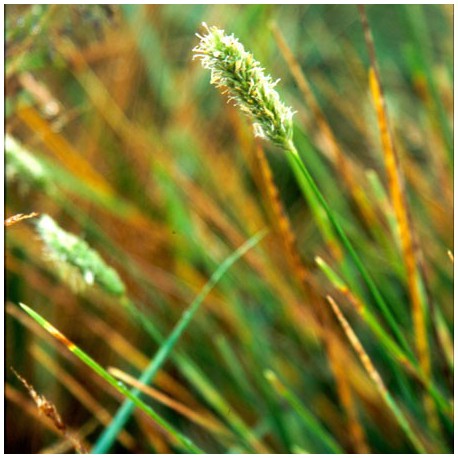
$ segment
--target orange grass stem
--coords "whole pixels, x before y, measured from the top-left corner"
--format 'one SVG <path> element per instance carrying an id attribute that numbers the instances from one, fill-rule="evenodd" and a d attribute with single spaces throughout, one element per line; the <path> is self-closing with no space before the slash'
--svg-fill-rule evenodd
<path id="1" fill-rule="evenodd" d="M 395 215 L 401 244 L 402 253 L 406 270 L 409 293 L 411 299 L 416 347 L 421 368 L 428 379 L 431 375 L 431 365 L 427 329 L 427 309 L 426 298 L 422 294 L 422 278 L 419 270 L 418 249 L 415 245 L 415 239 L 406 196 L 403 173 L 390 129 L 386 105 L 377 64 L 374 44 L 364 7 L 360 5 L 359 9 L 365 37 L 371 63 L 369 71 L 369 83 L 377 115 L 388 181 L 388 186 Z M 432 399 L 426 395 L 424 400 L 428 418 L 437 429 L 437 420 Z"/>

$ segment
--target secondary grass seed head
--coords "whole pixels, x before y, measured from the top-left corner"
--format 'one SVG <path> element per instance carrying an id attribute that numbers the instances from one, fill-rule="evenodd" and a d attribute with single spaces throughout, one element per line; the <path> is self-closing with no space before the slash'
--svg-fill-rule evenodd
<path id="1" fill-rule="evenodd" d="M 116 296 L 122 296 L 125 292 L 125 286 L 117 273 L 113 268 L 109 267 L 96 251 L 91 248 L 87 243 L 76 236 L 61 229 L 53 219 L 47 215 L 42 215 L 38 221 L 37 226 L 38 233 L 45 244 L 48 255 L 51 260 L 57 264 L 65 280 L 75 289 L 79 289 L 84 285 L 92 286 L 94 283 L 98 284 L 101 288 L 109 294 Z"/>

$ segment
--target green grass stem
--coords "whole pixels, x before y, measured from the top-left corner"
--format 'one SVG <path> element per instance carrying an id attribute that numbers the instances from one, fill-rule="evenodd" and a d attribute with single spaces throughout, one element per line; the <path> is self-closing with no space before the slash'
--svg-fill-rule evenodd
<path id="1" fill-rule="evenodd" d="M 275 373 L 270 370 L 266 370 L 264 374 L 265 377 L 273 387 L 278 395 L 285 399 L 298 415 L 308 430 L 315 438 L 317 442 L 316 448 L 316 452 L 325 453 L 335 453 L 340 454 L 344 452 L 335 439 L 321 424 L 297 396 L 280 381 Z M 324 449 L 319 446 L 318 444 L 322 445 Z"/>
<path id="2" fill-rule="evenodd" d="M 416 360 L 404 336 L 374 281 L 368 272 L 341 226 L 308 170 L 301 159 L 297 150 L 291 140 L 286 151 L 289 160 L 295 164 L 293 169 L 298 177 L 298 180 L 306 180 L 326 213 L 334 229 L 348 253 L 351 257 L 355 265 L 365 282 L 375 301 L 398 341 L 411 361 L 415 362 Z"/>
<path id="3" fill-rule="evenodd" d="M 157 373 L 169 356 L 178 340 L 190 323 L 192 319 L 202 303 L 209 293 L 231 266 L 249 250 L 261 241 L 268 231 L 264 229 L 251 238 L 224 260 L 219 266 L 194 300 L 184 312 L 167 339 L 163 342 L 158 351 L 142 374 L 139 380 L 143 384 L 150 384 Z M 110 424 L 104 431 L 93 447 L 92 453 L 99 454 L 107 453 L 133 412 L 135 405 L 131 398 L 125 401 L 118 411 Z M 134 397 L 139 397 L 141 393 L 138 389 L 133 389 L 131 392 Z M 132 304 L 129 304 L 129 308 L 136 307 Z"/>

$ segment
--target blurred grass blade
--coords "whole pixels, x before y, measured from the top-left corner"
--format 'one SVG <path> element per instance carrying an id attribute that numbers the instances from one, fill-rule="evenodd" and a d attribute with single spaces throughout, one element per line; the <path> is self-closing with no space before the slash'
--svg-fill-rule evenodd
<path id="1" fill-rule="evenodd" d="M 172 351 L 176 343 L 191 321 L 200 306 L 206 297 L 216 284 L 233 264 L 245 254 L 249 250 L 262 240 L 267 233 L 266 229 L 261 231 L 247 241 L 222 262 L 213 274 L 210 279 L 187 309 L 185 310 L 169 336 L 162 344 L 139 379 L 139 382 L 143 384 L 150 384 L 159 370 L 162 366 Z M 107 452 L 115 441 L 117 436 L 128 420 L 135 406 L 132 400 L 126 400 L 118 411 L 110 425 L 104 431 L 92 449 L 92 453 L 102 454 Z M 137 388 L 131 391 L 133 397 L 137 397 L 141 394 Z"/>
<path id="2" fill-rule="evenodd" d="M 405 22 L 414 42 L 412 49 L 422 77 L 426 79 L 429 96 L 432 100 L 432 107 L 428 110 L 433 126 L 439 130 L 441 134 L 451 161 L 453 161 L 453 130 L 450 123 L 442 101 L 440 92 L 435 81 L 434 66 L 434 60 L 432 56 L 431 35 L 430 25 L 425 13 L 425 5 L 409 5 L 409 9 L 404 5 L 403 15 Z"/>
<path id="3" fill-rule="evenodd" d="M 421 441 L 412 429 L 409 423 L 389 392 L 379 374 L 368 355 L 365 351 L 358 338 L 343 315 L 338 306 L 331 296 L 327 296 L 328 301 L 357 355 L 360 359 L 369 376 L 373 381 L 378 391 L 389 408 L 395 417 L 399 425 L 404 431 L 418 453 L 427 453 Z"/>
<path id="4" fill-rule="evenodd" d="M 354 172 L 361 173 L 352 162 L 350 156 L 345 155 L 338 142 L 333 131 L 310 86 L 310 85 L 297 60 L 286 41 L 281 30 L 274 21 L 271 25 L 272 31 L 281 53 L 301 93 L 306 104 L 313 114 L 313 118 L 323 139 L 326 143 L 324 148 L 321 148 L 321 152 L 331 161 L 341 177 L 345 185 L 350 191 L 352 196 L 359 207 L 361 212 L 370 219 L 372 216 L 372 210 L 357 180 L 353 178 Z"/>
<path id="5" fill-rule="evenodd" d="M 143 384 L 133 377 L 120 369 L 110 367 L 108 370 L 111 374 L 119 380 L 138 389 L 139 391 L 152 398 L 158 402 L 177 412 L 196 424 L 201 426 L 214 434 L 221 436 L 231 436 L 230 432 L 222 423 L 209 413 L 201 413 L 196 411 L 182 403 L 158 390 L 147 385 Z M 120 434 L 118 437 L 121 438 Z"/>
<path id="6" fill-rule="evenodd" d="M 408 206 L 403 174 L 400 161 L 390 129 L 386 104 L 377 63 L 374 44 L 364 7 L 359 7 L 367 47 L 371 63 L 371 67 L 369 71 L 369 83 L 376 110 L 381 139 L 391 200 L 396 218 L 399 237 L 400 237 L 403 259 L 406 269 L 407 279 L 412 308 L 416 347 L 421 367 L 427 379 L 431 376 L 431 366 L 427 328 L 428 310 L 427 298 L 423 292 L 425 288 L 419 267 L 419 247 L 415 245 L 415 238 Z M 424 400 L 428 421 L 434 429 L 438 429 L 437 413 L 431 398 L 426 394 Z"/>
<path id="7" fill-rule="evenodd" d="M 45 121 L 34 108 L 25 106 L 18 111 L 18 116 L 31 131 L 40 134 L 43 142 L 54 154 L 58 158 L 60 162 L 65 163 L 71 171 L 89 184 L 99 192 L 105 196 L 113 196 L 113 190 L 109 184 L 102 175 L 95 171 L 89 162 L 84 159 L 63 136 L 55 132 L 46 120 Z"/>
<path id="8" fill-rule="evenodd" d="M 317 198 L 309 181 L 304 176 L 300 165 L 291 154 L 287 154 L 287 159 L 292 170 L 297 180 L 303 194 L 310 207 L 324 240 L 327 244 L 335 259 L 344 262 L 343 254 L 337 239 L 332 228 L 332 224 L 327 217 L 326 212 Z"/>
<path id="9" fill-rule="evenodd" d="M 259 453 L 270 453 L 270 451 L 257 437 L 257 436 L 241 418 L 214 386 L 213 383 L 207 376 L 193 361 L 187 354 L 178 350 L 171 353 L 170 357 L 176 364 L 179 369 L 192 384 L 209 405 L 219 413 L 243 441 L 250 450 Z M 124 304 L 128 309 L 132 316 L 136 318 L 148 335 L 159 344 L 162 345 L 166 340 L 162 335 L 157 326 L 151 318 L 137 309 L 135 305 L 130 301 L 125 301 Z"/>
<path id="10" fill-rule="evenodd" d="M 182 449 L 190 453 L 204 453 L 201 449 L 196 446 L 191 440 L 180 433 L 164 419 L 134 394 L 130 391 L 120 382 L 94 360 L 82 350 L 78 347 L 47 321 L 36 312 L 26 305 L 21 303 L 20 307 L 43 328 L 64 345 L 77 357 L 85 364 L 123 395 L 129 399 L 134 405 L 142 410 L 160 426 L 167 431 Z"/>
<path id="11" fill-rule="evenodd" d="M 271 370 L 266 370 L 264 374 L 265 377 L 270 383 L 275 390 L 277 394 L 285 399 L 297 413 L 307 428 L 315 437 L 317 441 L 326 448 L 326 452 L 324 452 L 322 448 L 317 445 L 316 452 L 324 453 L 344 453 L 342 449 L 334 438 L 326 430 L 314 416 L 303 404 L 299 398 L 281 382 L 275 373 Z"/>
<path id="12" fill-rule="evenodd" d="M 267 159 L 261 146 L 257 145 L 256 151 L 264 183 L 264 187 L 272 210 L 274 223 L 277 227 L 287 256 L 288 263 L 298 285 L 307 301 L 315 302 L 312 279 L 309 271 L 300 258 L 296 243 L 296 239 L 288 217 L 284 209 Z M 310 307 L 310 311 L 318 322 L 323 321 L 322 336 L 325 349 L 331 364 L 335 369 L 333 373 L 337 384 L 337 390 L 341 403 L 344 407 L 348 418 L 348 426 L 352 436 L 352 440 L 356 451 L 360 453 L 366 453 L 368 449 L 365 443 L 363 430 L 357 417 L 353 398 L 348 380 L 343 371 L 338 369 L 339 364 L 338 357 L 330 346 L 325 343 L 328 339 L 328 316 L 323 311 L 321 306 L 317 304 L 318 306 Z"/>
<path id="13" fill-rule="evenodd" d="M 453 194 L 453 5 L 371 5 L 366 7 L 377 55 L 369 57 L 356 5 L 229 5 L 118 4 L 30 5 L 5 5 L 5 215 L 6 316 L 5 321 L 6 356 L 38 391 L 58 392 L 60 406 L 80 421 L 79 435 L 89 451 L 110 430 L 111 453 L 190 453 L 187 437 L 195 451 L 219 454 L 326 453 L 414 453 L 422 448 L 431 453 L 452 452 L 454 435 Z M 50 434 L 42 417 L 38 428 L 27 417 L 38 413 L 28 398 L 15 391 L 19 384 L 10 371 L 6 375 L 6 447 L 10 453 L 72 453 L 71 446 Z M 96 367 L 91 369 L 72 353 L 17 304 L 29 304 L 66 334 L 75 318 L 69 337 Z M 228 269 L 210 292 L 205 289 L 222 262 L 265 226 L 272 232 Z M 325 296 L 333 296 L 372 364 L 345 332 Z M 47 217 L 26 219 L 32 212 L 49 216 L 70 233 L 58 232 Z M 182 442 L 158 423 L 161 419 L 185 438 Z M 102 371 L 108 372 L 127 393 L 122 395 Z M 115 414 L 125 426 L 116 433 Z M 425 314 L 413 319 L 419 303 Z M 420 357 L 420 344 L 428 346 Z"/>
<path id="14" fill-rule="evenodd" d="M 302 262 L 298 252 L 296 238 L 287 215 L 283 207 L 279 192 L 275 183 L 270 166 L 263 149 L 260 145 L 256 145 L 256 154 L 261 172 L 265 191 L 269 200 L 269 208 L 272 213 L 272 219 L 280 235 L 286 254 L 287 259 L 291 269 L 295 276 L 298 284 L 302 289 L 310 274 Z"/>

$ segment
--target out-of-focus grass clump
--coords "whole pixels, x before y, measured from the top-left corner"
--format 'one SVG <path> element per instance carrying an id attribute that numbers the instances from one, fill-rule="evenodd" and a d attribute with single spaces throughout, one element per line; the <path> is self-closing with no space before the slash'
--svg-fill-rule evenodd
<path id="1" fill-rule="evenodd" d="M 93 452 L 143 453 L 205 452 L 210 453 L 450 453 L 453 449 L 453 8 L 447 5 L 367 6 L 365 12 L 352 5 L 72 5 L 7 5 L 5 14 L 6 64 L 6 217 L 37 212 L 41 218 L 10 218 L 6 229 L 6 450 L 10 453 L 74 451 L 74 442 Z M 285 151 L 254 136 L 249 122 L 210 85 L 210 74 L 194 60 L 192 51 L 207 32 L 202 21 L 235 36 L 263 67 L 270 85 L 277 78 L 282 107 L 293 107 L 294 134 Z M 58 429 L 34 403 L 43 398 L 56 408 L 65 427 Z M 51 229 L 63 244 L 53 256 L 43 232 Z M 225 61 L 245 78 L 251 67 L 236 57 Z M 272 112 L 244 109 L 268 125 Z M 71 288 L 75 275 L 86 288 Z"/>

